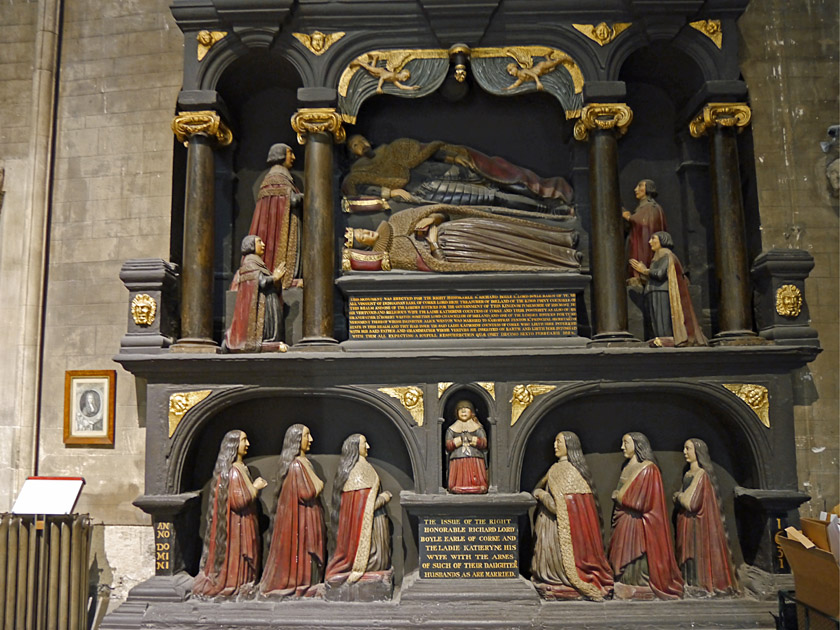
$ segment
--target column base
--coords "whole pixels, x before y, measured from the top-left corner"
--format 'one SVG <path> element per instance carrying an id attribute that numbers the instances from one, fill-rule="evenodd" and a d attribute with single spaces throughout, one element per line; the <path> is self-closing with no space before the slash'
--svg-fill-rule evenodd
<path id="1" fill-rule="evenodd" d="M 710 346 L 743 346 L 766 345 L 773 343 L 759 336 L 754 332 L 750 330 L 734 330 L 732 331 L 724 331 L 717 334 L 709 342 Z"/>
<path id="2" fill-rule="evenodd" d="M 221 349 L 217 343 L 211 339 L 201 338 L 183 338 L 178 340 L 175 344 L 170 347 L 170 352 L 191 353 L 220 353 Z"/>
<path id="3" fill-rule="evenodd" d="M 309 351 L 327 351 L 340 350 L 339 342 L 335 339 L 331 337 L 321 336 L 308 336 L 300 339 L 293 347 L 294 350 Z"/>
<path id="4" fill-rule="evenodd" d="M 621 347 L 636 346 L 643 343 L 627 331 L 617 331 L 615 332 L 599 333 L 593 336 L 591 341 L 588 343 L 588 347 Z"/>

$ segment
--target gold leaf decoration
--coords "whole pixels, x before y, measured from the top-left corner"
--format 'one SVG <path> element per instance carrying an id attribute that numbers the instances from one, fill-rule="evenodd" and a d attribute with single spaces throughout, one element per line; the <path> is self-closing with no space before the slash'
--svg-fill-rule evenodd
<path id="1" fill-rule="evenodd" d="M 440 399 L 446 390 L 452 385 L 453 385 L 453 382 L 439 382 L 438 385 L 438 399 Z"/>
<path id="2" fill-rule="evenodd" d="M 690 22 L 690 26 L 703 34 L 713 41 L 718 49 L 722 49 L 722 25 L 720 20 L 700 20 L 698 21 Z"/>
<path id="3" fill-rule="evenodd" d="M 723 386 L 737 396 L 749 406 L 764 426 L 770 429 L 769 408 L 769 393 L 766 387 L 754 384 L 724 384 Z"/>
<path id="4" fill-rule="evenodd" d="M 299 41 L 311 52 L 317 56 L 324 54 L 332 45 L 343 37 L 347 33 L 343 32 L 337 32 L 326 34 L 316 29 L 311 34 L 299 33 L 291 33 Z"/>
<path id="5" fill-rule="evenodd" d="M 197 33 L 196 38 L 198 43 L 197 50 L 197 61 L 202 61 L 209 51 L 214 45 L 228 34 L 226 31 L 214 31 L 202 30 Z"/>
<path id="6" fill-rule="evenodd" d="M 423 392 L 419 387 L 413 386 L 404 386 L 402 387 L 389 387 L 379 388 L 380 391 L 394 398 L 398 399 L 410 414 L 419 427 L 423 427 L 424 415 Z"/>
<path id="7" fill-rule="evenodd" d="M 776 293 L 776 312 L 785 317 L 795 318 L 800 315 L 803 300 L 801 291 L 795 285 L 789 284 L 785 284 L 778 289 Z"/>
<path id="8" fill-rule="evenodd" d="M 157 304 L 155 300 L 148 294 L 137 294 L 131 302 L 131 312 L 134 323 L 139 326 L 149 326 L 153 324 L 156 316 Z"/>
<path id="9" fill-rule="evenodd" d="M 584 24 L 573 24 L 574 28 L 603 47 L 607 44 L 612 42 L 617 36 L 631 26 L 633 23 L 614 23 L 612 27 L 608 26 L 604 21 L 596 25 Z"/>
<path id="10" fill-rule="evenodd" d="M 518 384 L 513 387 L 511 402 L 512 403 L 511 416 L 511 426 L 515 425 L 521 415 L 534 400 L 535 396 L 544 394 L 556 389 L 556 386 L 550 385 L 530 384 L 526 385 Z"/>
<path id="11" fill-rule="evenodd" d="M 170 397 L 169 402 L 169 437 L 172 437 L 179 424 L 188 410 L 198 403 L 202 401 L 212 393 L 212 390 L 200 390 L 198 391 L 173 393 Z"/>
<path id="12" fill-rule="evenodd" d="M 488 392 L 495 401 L 495 382 L 477 382 L 477 384 Z"/>

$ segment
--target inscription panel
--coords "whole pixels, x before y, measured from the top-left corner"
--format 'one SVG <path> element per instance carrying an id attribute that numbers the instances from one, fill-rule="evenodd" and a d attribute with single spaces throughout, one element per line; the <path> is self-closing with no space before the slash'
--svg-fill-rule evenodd
<path id="1" fill-rule="evenodd" d="M 156 575 L 171 575 L 171 570 L 172 531 L 172 524 L 169 522 L 159 522 L 155 524 L 155 569 Z"/>
<path id="2" fill-rule="evenodd" d="M 451 579 L 468 578 L 481 579 L 516 578 L 518 574 L 518 522 L 513 518 L 499 518 L 425 517 L 420 519 L 419 534 L 420 578 L 433 579 Z"/>
<path id="3" fill-rule="evenodd" d="M 577 318 L 575 294 L 571 292 L 552 293 L 516 293 L 469 295 L 424 295 L 350 296 L 349 303 L 350 338 L 358 340 L 397 339 L 520 337 L 560 337 L 577 335 Z"/>

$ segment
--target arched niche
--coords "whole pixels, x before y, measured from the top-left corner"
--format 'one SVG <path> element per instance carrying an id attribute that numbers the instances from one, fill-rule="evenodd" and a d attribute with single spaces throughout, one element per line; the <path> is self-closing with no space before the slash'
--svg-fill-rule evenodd
<path id="1" fill-rule="evenodd" d="M 488 469 L 488 485 L 491 487 L 499 485 L 492 475 L 493 461 L 497 459 L 497 452 L 494 448 L 496 432 L 495 402 L 486 390 L 476 384 L 470 384 L 450 387 L 442 398 L 440 408 L 443 415 L 438 420 L 439 426 L 440 446 L 438 450 L 440 454 L 441 468 L 440 486 L 445 489 L 448 487 L 448 454 L 445 447 L 445 436 L 447 429 L 456 419 L 455 407 L 460 400 L 468 400 L 473 403 L 479 421 L 484 429 L 487 436 L 488 446 L 486 462 Z"/>
<path id="2" fill-rule="evenodd" d="M 605 545 L 609 541 L 612 504 L 611 493 L 615 490 L 625 458 L 620 451 L 621 437 L 629 431 L 639 431 L 649 438 L 662 472 L 666 503 L 671 508 L 671 496 L 680 488 L 685 467 L 683 446 L 687 438 L 700 438 L 707 443 L 714 463 L 729 537 L 736 565 L 743 561 L 734 502 L 734 486 L 764 487 L 768 480 L 769 442 L 762 432 L 766 430 L 745 406 L 720 387 L 671 382 L 577 386 L 551 393 L 530 408 L 518 422 L 519 431 L 513 440 L 511 449 L 515 456 L 511 473 L 518 476 L 513 486 L 530 493 L 555 460 L 553 445 L 556 434 L 564 429 L 578 434 L 596 486 L 604 524 Z M 530 558 L 532 543 L 530 533 L 524 533 L 522 558 Z"/>
<path id="3" fill-rule="evenodd" d="M 240 429 L 246 432 L 251 445 L 245 461 L 254 477 L 261 475 L 269 484 L 260 494 L 258 511 L 263 545 L 263 560 L 267 555 L 278 489 L 276 471 L 285 432 L 291 424 L 302 423 L 309 427 L 314 439 L 309 455 L 317 474 L 325 481 L 322 499 L 327 513 L 343 441 L 353 433 L 364 433 L 370 444 L 369 460 L 379 474 L 383 490 L 391 491 L 393 498 L 387 508 L 392 526 L 392 554 L 397 580 L 417 565 L 416 545 L 408 522 L 399 504 L 400 490 L 415 490 L 418 446 L 408 426 L 409 422 L 390 402 L 371 393 L 347 388 L 317 392 L 243 390 L 211 397 L 201 406 L 191 409 L 179 426 L 178 437 L 170 454 L 170 483 L 176 492 L 202 490 L 201 505 L 196 504 L 188 519 L 197 534 L 193 547 L 185 551 L 185 564 L 189 572 L 197 572 L 200 556 L 208 490 L 222 437 L 229 430 Z"/>

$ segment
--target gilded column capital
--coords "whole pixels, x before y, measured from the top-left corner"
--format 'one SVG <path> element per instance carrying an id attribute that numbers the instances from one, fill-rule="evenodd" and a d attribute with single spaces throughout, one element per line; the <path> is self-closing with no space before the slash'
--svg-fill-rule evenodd
<path id="1" fill-rule="evenodd" d="M 336 143 L 343 143 L 346 138 L 346 132 L 343 126 L 341 117 L 334 108 L 301 108 L 291 117 L 291 125 L 296 133 L 299 144 L 304 145 L 308 134 L 317 133 L 328 133 L 332 134 Z"/>
<path id="2" fill-rule="evenodd" d="M 619 136 L 623 135 L 634 117 L 631 108 L 623 103 L 593 103 L 584 106 L 574 127 L 574 136 L 577 141 L 587 141 L 591 130 L 608 130 L 615 129 Z"/>
<path id="3" fill-rule="evenodd" d="M 698 138 L 705 134 L 709 129 L 716 126 L 725 127 L 736 127 L 739 131 L 750 123 L 751 117 L 751 109 L 746 103 L 707 103 L 701 112 L 689 123 L 689 129 L 692 137 Z"/>
<path id="4" fill-rule="evenodd" d="M 224 123 L 218 113 L 209 111 L 197 111 L 181 112 L 173 119 L 171 127 L 178 140 L 186 145 L 190 137 L 194 135 L 204 135 L 214 139 L 218 146 L 227 146 L 232 142 L 233 138 L 232 132 Z"/>

